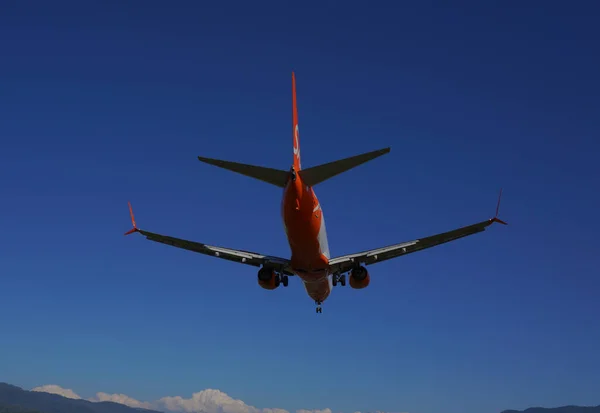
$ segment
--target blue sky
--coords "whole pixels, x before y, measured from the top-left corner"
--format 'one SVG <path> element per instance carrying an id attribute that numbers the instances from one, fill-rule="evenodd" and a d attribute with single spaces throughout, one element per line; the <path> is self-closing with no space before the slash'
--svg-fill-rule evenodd
<path id="1" fill-rule="evenodd" d="M 1 223 L 0 379 L 26 388 L 55 383 L 88 397 L 100 391 L 150 400 L 215 388 L 257 407 L 425 413 L 480 413 L 535 405 L 600 404 L 596 386 L 600 379 L 598 277 L 598 182 L 600 59 L 597 47 L 599 7 L 595 2 L 463 3 L 455 8 L 443 3 L 223 2 L 103 2 L 102 6 L 81 2 L 6 2 L 0 15 L 1 57 L 0 129 Z M 478 235 L 371 267 L 372 283 L 366 290 L 335 289 L 319 316 L 296 278 L 287 289 L 266 291 L 257 286 L 255 269 L 122 235 L 130 226 L 126 201 L 131 200 L 140 228 L 212 244 L 283 256 L 289 253 L 280 216 L 280 189 L 197 162 L 197 155 L 284 168 L 292 162 L 291 113 L 291 71 L 296 70 L 303 167 L 389 146 L 391 153 L 316 187 L 325 214 L 332 256 L 426 236 L 483 220 L 493 215 L 499 187 L 505 188 L 500 216 L 509 222 Z"/>

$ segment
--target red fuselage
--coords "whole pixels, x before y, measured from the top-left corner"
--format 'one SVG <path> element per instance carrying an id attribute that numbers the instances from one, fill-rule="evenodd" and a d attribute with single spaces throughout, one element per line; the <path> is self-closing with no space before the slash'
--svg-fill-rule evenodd
<path id="1" fill-rule="evenodd" d="M 324 219 L 322 210 L 313 189 L 303 184 L 301 177 L 292 170 L 292 174 L 295 178 L 290 178 L 284 190 L 282 202 L 282 216 L 287 237 L 291 252 L 291 265 L 293 270 L 302 280 L 308 295 L 317 302 L 323 302 L 329 295 L 332 288 L 331 279 L 329 275 L 329 260 L 330 256 Z"/>

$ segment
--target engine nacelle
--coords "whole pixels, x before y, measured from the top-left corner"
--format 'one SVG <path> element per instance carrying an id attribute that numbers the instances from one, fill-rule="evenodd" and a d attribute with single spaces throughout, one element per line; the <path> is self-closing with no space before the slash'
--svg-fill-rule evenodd
<path id="1" fill-rule="evenodd" d="M 275 273 L 272 269 L 266 268 L 261 268 L 258 273 L 258 282 L 261 287 L 265 289 L 270 290 L 276 289 L 280 285 L 281 281 L 279 275 Z"/>
<path id="2" fill-rule="evenodd" d="M 365 288 L 369 285 L 370 281 L 370 276 L 366 268 L 362 266 L 354 269 L 350 272 L 349 281 L 350 286 L 354 289 L 361 289 Z"/>

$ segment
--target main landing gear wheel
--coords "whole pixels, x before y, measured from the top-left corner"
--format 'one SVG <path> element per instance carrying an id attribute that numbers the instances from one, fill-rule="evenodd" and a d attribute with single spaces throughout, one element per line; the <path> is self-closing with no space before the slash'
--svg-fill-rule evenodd
<path id="1" fill-rule="evenodd" d="M 334 274 L 332 278 L 332 284 L 334 287 L 337 286 L 338 282 L 342 285 L 340 286 L 344 286 L 346 285 L 346 281 L 345 274 L 340 275 L 338 274 Z"/>
<path id="2" fill-rule="evenodd" d="M 287 288 L 289 280 L 287 275 L 281 275 L 281 282 L 285 288 L 286 286 Z"/>

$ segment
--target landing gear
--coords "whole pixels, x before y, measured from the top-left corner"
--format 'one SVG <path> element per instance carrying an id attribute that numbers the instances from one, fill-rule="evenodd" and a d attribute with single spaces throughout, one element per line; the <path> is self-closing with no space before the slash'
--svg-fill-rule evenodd
<path id="1" fill-rule="evenodd" d="M 345 286 L 346 284 L 346 279 L 345 274 L 333 274 L 332 280 L 332 284 L 333 286 L 337 286 L 338 282 L 342 285 L 340 286 Z"/>
<path id="2" fill-rule="evenodd" d="M 284 274 L 280 275 L 281 281 L 281 282 L 285 288 L 286 286 L 287 288 L 289 280 L 287 275 L 282 275 Z"/>
<path id="3" fill-rule="evenodd" d="M 316 302 L 317 306 L 316 309 L 316 313 L 322 313 L 322 311 L 321 302 L 317 301 Z"/>

